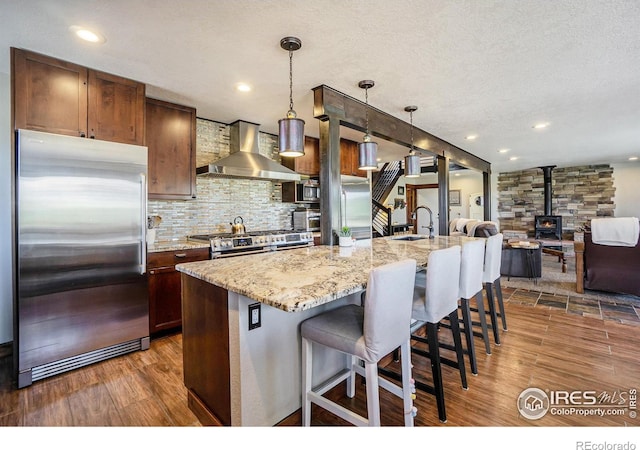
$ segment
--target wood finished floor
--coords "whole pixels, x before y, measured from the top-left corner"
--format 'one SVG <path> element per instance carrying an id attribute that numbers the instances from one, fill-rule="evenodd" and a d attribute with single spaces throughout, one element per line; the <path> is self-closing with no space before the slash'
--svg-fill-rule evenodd
<path id="1" fill-rule="evenodd" d="M 492 355 L 486 355 L 480 338 L 476 338 L 479 373 L 476 377 L 468 374 L 469 390 L 462 390 L 457 370 L 443 366 L 448 421 L 445 425 L 438 421 L 434 396 L 418 391 L 415 404 L 419 411 L 414 423 L 421 426 L 638 426 L 640 421 L 626 413 L 622 416 L 547 415 L 535 421 L 522 418 L 516 407 L 517 398 L 526 387 L 537 387 L 544 390 L 589 390 L 612 393 L 640 387 L 640 321 L 593 317 L 579 308 L 569 309 L 566 302 L 557 302 L 543 294 L 504 288 L 509 331 L 502 333 L 502 346 L 492 345 Z M 11 380 L 11 356 L 0 357 L 0 426 L 199 426 L 199 422 L 186 406 L 186 392 L 182 380 L 181 333 L 153 340 L 148 351 L 133 353 L 37 382 L 25 389 L 16 390 Z M 382 426 L 402 426 L 401 400 L 381 390 Z M 364 386 L 359 385 L 355 399 L 346 398 L 343 385 L 334 388 L 327 396 L 365 415 Z M 345 424 L 340 419 L 314 406 L 313 425 L 338 426 Z M 414 377 L 431 381 L 428 361 L 414 356 Z M 281 425 L 300 425 L 300 416 L 298 412 L 284 420 Z M 450 332 L 442 327 L 441 332 L 446 340 Z"/>

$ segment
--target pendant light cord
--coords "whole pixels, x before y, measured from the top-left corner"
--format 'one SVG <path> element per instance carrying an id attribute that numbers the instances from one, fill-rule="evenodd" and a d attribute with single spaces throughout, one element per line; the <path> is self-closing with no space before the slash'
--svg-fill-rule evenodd
<path id="1" fill-rule="evenodd" d="M 413 128 L 413 118 L 412 120 L 413 115 L 413 111 L 410 111 L 410 120 L 411 126 L 410 130 L 411 142 L 411 148 L 410 153 L 413 153 L 414 151 L 414 147 Z"/>
<path id="2" fill-rule="evenodd" d="M 366 121 L 366 125 L 367 135 L 369 135 L 369 118 L 368 95 L 368 88 L 365 88 L 365 102 L 367 107 L 366 107 L 365 111 Z"/>
<path id="3" fill-rule="evenodd" d="M 290 68 L 289 72 L 290 92 L 290 104 L 289 109 L 293 111 L 293 105 L 292 86 L 292 61 L 293 51 L 289 51 Z"/>

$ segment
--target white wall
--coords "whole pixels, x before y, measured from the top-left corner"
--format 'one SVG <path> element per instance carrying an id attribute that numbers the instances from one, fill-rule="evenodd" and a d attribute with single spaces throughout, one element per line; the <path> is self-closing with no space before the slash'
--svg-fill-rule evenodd
<path id="1" fill-rule="evenodd" d="M 465 218 L 469 217 L 469 194 L 483 191 L 483 175 L 479 172 L 468 170 L 456 171 L 450 178 L 450 189 L 461 191 L 461 206 L 450 206 L 450 218 Z M 395 198 L 403 198 L 406 202 L 406 190 L 404 195 L 398 195 L 397 190 L 398 186 L 406 187 L 406 184 L 438 184 L 437 174 L 429 173 L 424 174 L 417 178 L 406 178 L 402 175 L 383 204 L 386 206 L 393 205 Z M 392 222 L 403 224 L 406 223 L 406 208 L 404 209 L 397 209 L 392 212 Z M 434 211 L 434 222 L 438 211 L 438 206 L 437 201 L 427 205 Z M 497 217 L 497 194 L 492 192 L 495 196 L 496 205 L 494 205 L 496 212 L 492 212 L 492 217 Z M 454 176 L 456 172 L 461 176 Z M 494 185 L 491 189 L 495 189 Z M 419 200 L 417 204 L 421 204 Z"/>
<path id="2" fill-rule="evenodd" d="M 469 196 L 473 193 L 483 193 L 483 175 L 479 172 L 468 170 L 454 172 L 450 178 L 450 190 L 461 190 L 461 206 L 450 206 L 450 219 L 459 218 L 470 218 L 470 213 Z"/>
<path id="3" fill-rule="evenodd" d="M 0 344 L 9 342 L 13 340 L 13 296 L 12 292 L 13 274 L 13 266 L 11 254 L 12 239 L 11 228 L 12 203 L 11 192 L 11 140 L 10 131 L 11 127 L 10 120 L 10 76 L 5 73 L 0 73 Z"/>
<path id="4" fill-rule="evenodd" d="M 633 161 L 633 162 L 618 164 L 612 164 L 615 191 L 614 202 L 616 206 L 614 212 L 616 217 L 636 217 L 640 218 L 640 161 Z"/>

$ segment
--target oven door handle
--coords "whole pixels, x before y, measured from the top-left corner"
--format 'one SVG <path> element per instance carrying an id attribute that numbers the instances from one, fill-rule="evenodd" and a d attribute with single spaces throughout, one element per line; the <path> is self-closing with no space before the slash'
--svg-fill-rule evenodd
<path id="1" fill-rule="evenodd" d="M 260 253 L 264 253 L 272 250 L 268 248 L 261 248 L 256 250 L 246 251 L 235 251 L 224 253 L 214 251 L 211 255 L 211 259 L 223 258 L 237 256 L 241 256 Z"/>

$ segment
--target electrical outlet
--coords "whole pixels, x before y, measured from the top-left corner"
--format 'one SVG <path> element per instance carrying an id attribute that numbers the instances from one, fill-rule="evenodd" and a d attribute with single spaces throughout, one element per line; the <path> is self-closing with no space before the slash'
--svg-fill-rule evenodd
<path id="1" fill-rule="evenodd" d="M 261 327 L 261 303 L 255 303 L 248 305 L 249 321 L 249 330 Z"/>

